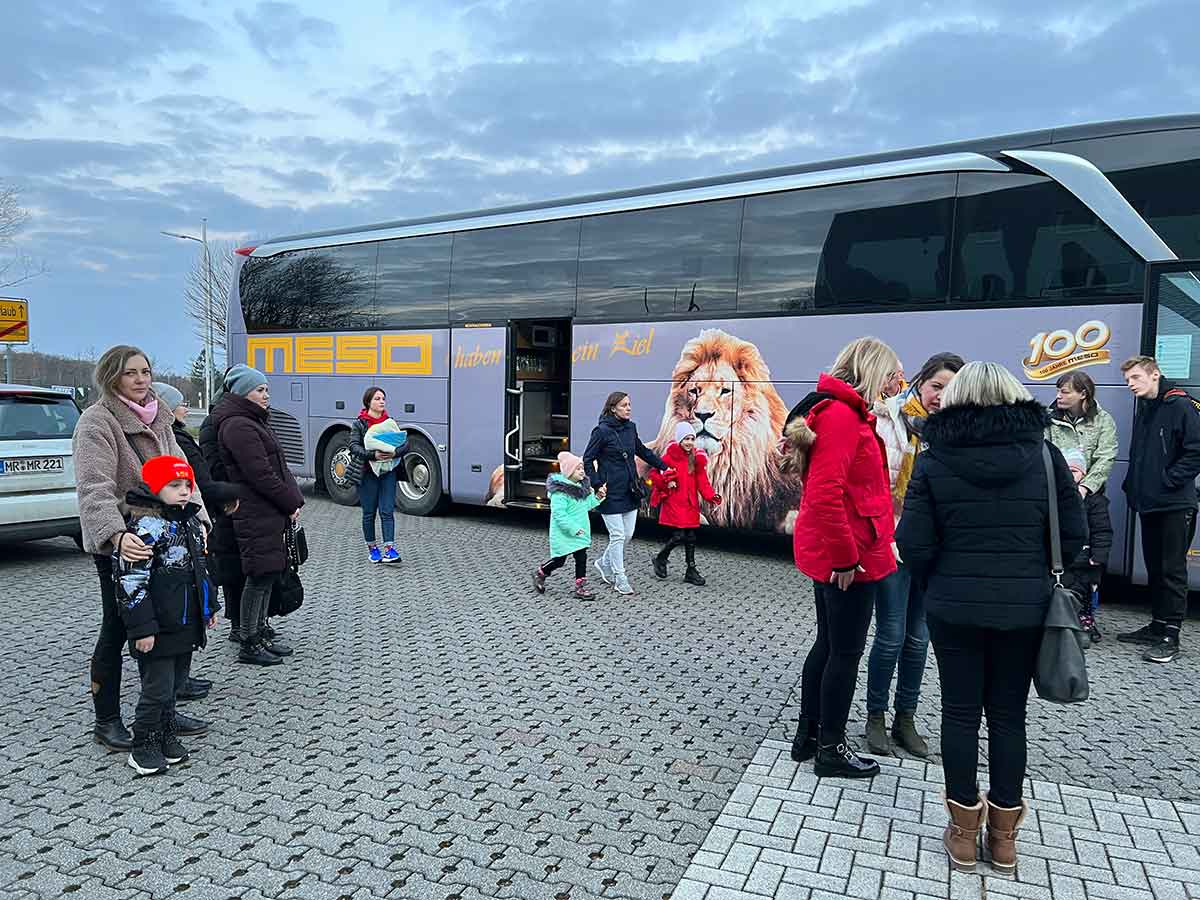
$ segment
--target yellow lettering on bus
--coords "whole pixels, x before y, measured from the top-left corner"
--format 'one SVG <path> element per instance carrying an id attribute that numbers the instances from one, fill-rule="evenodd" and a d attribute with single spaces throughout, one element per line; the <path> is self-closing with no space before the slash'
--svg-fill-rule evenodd
<path id="1" fill-rule="evenodd" d="M 332 336 L 300 336 L 295 339 L 295 372 L 299 374 L 333 374 L 333 346 L 334 340 Z"/>
<path id="2" fill-rule="evenodd" d="M 337 374 L 374 375 L 379 370 L 378 337 L 373 335 L 344 335 L 337 337 L 336 348 L 337 361 L 336 370 Z"/>
<path id="3" fill-rule="evenodd" d="M 277 351 L 282 353 L 282 366 L 279 371 L 285 373 L 293 372 L 293 339 L 289 337 L 248 337 L 247 342 L 247 357 L 248 363 L 252 368 L 256 368 L 265 373 L 272 373 L 276 371 L 275 362 L 275 355 Z M 256 355 L 261 349 L 262 361 L 260 365 Z"/>
<path id="4" fill-rule="evenodd" d="M 387 375 L 432 375 L 432 334 L 385 335 L 380 340 L 381 373 Z M 396 360 L 393 353 L 400 349 L 417 349 L 418 356 L 417 360 Z"/>

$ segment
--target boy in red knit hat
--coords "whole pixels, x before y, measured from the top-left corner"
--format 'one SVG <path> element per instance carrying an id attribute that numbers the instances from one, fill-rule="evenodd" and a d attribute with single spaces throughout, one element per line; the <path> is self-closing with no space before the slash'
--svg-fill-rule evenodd
<path id="1" fill-rule="evenodd" d="M 188 753 L 178 740 L 175 709 L 176 687 L 187 676 L 193 651 L 206 645 L 206 629 L 214 627 L 219 606 L 205 563 L 205 532 L 199 517 L 200 505 L 190 502 L 195 482 L 193 471 L 186 461 L 170 455 L 149 459 L 142 468 L 143 485 L 127 493 L 127 534 L 134 534 L 154 552 L 151 560 L 130 564 L 119 556 L 124 535 L 116 539 L 113 561 L 118 607 L 130 639 L 130 653 L 137 662 L 142 688 L 135 713 L 133 747 L 127 763 L 139 775 L 161 774 L 171 765 L 187 761 Z"/>

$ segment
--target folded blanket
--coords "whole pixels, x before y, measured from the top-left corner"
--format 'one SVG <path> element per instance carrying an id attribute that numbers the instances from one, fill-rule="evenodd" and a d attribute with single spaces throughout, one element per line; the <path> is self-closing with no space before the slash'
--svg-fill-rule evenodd
<path id="1" fill-rule="evenodd" d="M 364 436 L 364 448 L 369 451 L 374 450 L 396 454 L 394 458 L 382 460 L 370 460 L 369 464 L 377 476 L 393 470 L 400 461 L 407 442 L 407 435 L 392 418 L 388 418 L 382 422 L 369 427 Z"/>

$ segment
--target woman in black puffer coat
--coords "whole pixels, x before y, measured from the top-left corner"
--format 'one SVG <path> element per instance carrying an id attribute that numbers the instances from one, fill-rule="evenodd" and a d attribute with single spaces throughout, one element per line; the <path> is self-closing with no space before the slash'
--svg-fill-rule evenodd
<path id="1" fill-rule="evenodd" d="M 978 737 L 982 711 L 987 712 L 990 792 L 986 798 L 987 837 L 994 869 L 1015 870 L 1015 837 L 1026 810 L 1021 791 L 1026 762 L 1026 706 L 1051 593 L 1048 492 L 1054 490 L 1058 505 L 1063 559 L 1074 559 L 1086 539 L 1082 503 L 1062 453 L 1044 440 L 1048 413 L 1007 370 L 995 363 L 972 362 L 962 369 L 942 396 L 942 409 L 929 418 L 923 436 L 929 448 L 918 456 L 896 536 L 899 553 L 918 583 L 924 583 L 928 625 L 937 660 L 942 692 L 941 748 L 950 821 L 943 839 L 954 867 L 973 870 L 977 835 L 986 816 L 977 785 Z M 1048 485 L 1042 447 L 1050 446 L 1056 482 Z"/>
<path id="2" fill-rule="evenodd" d="M 598 508 L 609 534 L 609 540 L 604 552 L 594 564 L 605 584 L 611 584 L 618 593 L 625 595 L 633 594 L 624 566 L 624 547 L 632 540 L 644 488 L 638 476 L 635 457 L 663 473 L 669 469 L 660 456 L 641 442 L 632 415 L 631 401 L 627 392 L 615 391 L 607 397 L 597 426 L 593 430 L 583 455 L 585 472 L 594 488 L 607 487 L 606 499 Z"/>
<path id="3" fill-rule="evenodd" d="M 242 647 L 238 661 L 258 665 L 275 665 L 293 651 L 263 634 L 273 585 L 287 566 L 285 534 L 290 519 L 294 523 L 305 500 L 287 466 L 280 444 L 268 424 L 270 396 L 265 374 L 242 364 L 231 368 L 225 378 L 225 393 L 210 415 L 217 430 L 219 453 L 227 478 L 243 490 L 239 508 L 232 516 L 242 570 L 246 578 L 240 609 Z"/>

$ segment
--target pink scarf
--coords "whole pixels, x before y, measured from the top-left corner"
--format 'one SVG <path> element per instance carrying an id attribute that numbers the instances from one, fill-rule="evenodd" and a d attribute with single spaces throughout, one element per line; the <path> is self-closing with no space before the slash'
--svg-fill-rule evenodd
<path id="1" fill-rule="evenodd" d="M 158 410 L 158 402 L 156 398 L 148 400 L 145 405 L 139 405 L 123 396 L 118 394 L 118 398 L 131 410 L 143 424 L 148 426 L 152 425 L 156 418 Z"/>

